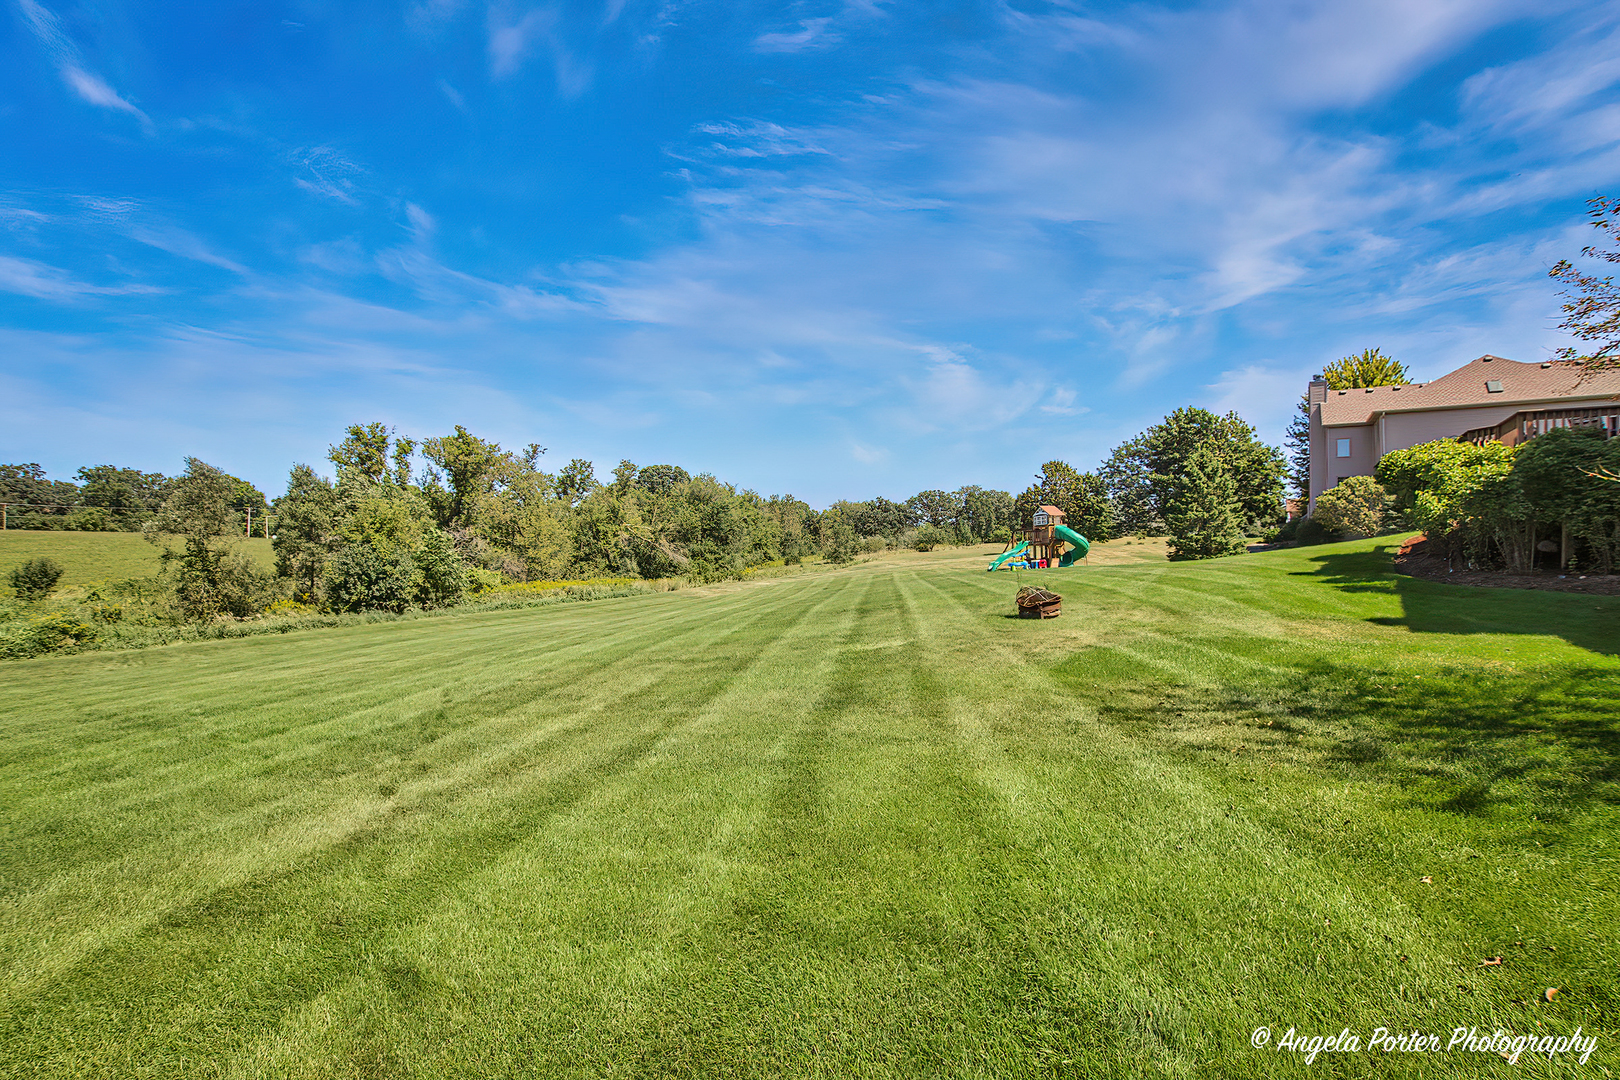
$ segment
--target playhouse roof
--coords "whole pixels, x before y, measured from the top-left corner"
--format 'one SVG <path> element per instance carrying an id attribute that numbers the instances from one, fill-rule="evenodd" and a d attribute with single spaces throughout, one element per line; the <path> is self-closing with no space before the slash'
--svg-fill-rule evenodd
<path id="1" fill-rule="evenodd" d="M 1038 510 L 1047 514 L 1051 517 L 1057 518 L 1061 518 L 1065 517 L 1064 512 L 1056 507 L 1048 505 L 1041 505 Z"/>

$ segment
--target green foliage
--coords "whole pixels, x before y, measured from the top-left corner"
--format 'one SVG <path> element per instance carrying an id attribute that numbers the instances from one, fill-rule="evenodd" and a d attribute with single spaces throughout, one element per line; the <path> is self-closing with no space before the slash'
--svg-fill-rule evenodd
<path id="1" fill-rule="evenodd" d="M 842 565 L 850 563 L 859 551 L 858 540 L 853 529 L 842 518 L 834 517 L 823 522 L 820 541 L 823 556 L 826 561 L 835 565 Z"/>
<path id="2" fill-rule="evenodd" d="M 598 486 L 594 473 L 594 466 L 592 462 L 575 458 L 558 475 L 556 481 L 556 493 L 558 498 L 571 506 L 577 505 Z"/>
<path id="3" fill-rule="evenodd" d="M 1245 551 L 1242 510 L 1238 485 L 1228 465 L 1214 449 L 1198 448 L 1186 458 L 1166 518 L 1170 539 L 1169 550 L 1171 559 L 1183 560 L 1217 558 Z"/>
<path id="4" fill-rule="evenodd" d="M 7 577 L 17 597 L 22 600 L 33 601 L 45 599 L 56 586 L 64 573 L 64 568 L 55 560 L 48 558 L 34 558 L 11 570 Z"/>
<path id="5" fill-rule="evenodd" d="M 1330 390 L 1361 389 L 1384 386 L 1404 385 L 1409 382 L 1409 375 L 1403 364 L 1385 355 L 1377 348 L 1369 348 L 1358 354 L 1344 357 L 1326 366 L 1321 373 Z"/>
<path id="6" fill-rule="evenodd" d="M 1375 536 L 1382 528 L 1388 495 L 1375 478 L 1368 476 L 1352 476 L 1317 497 L 1314 515 L 1325 528 L 1354 537 Z"/>
<path id="7" fill-rule="evenodd" d="M 374 610 L 401 612 L 409 608 L 416 596 L 419 578 L 417 567 L 408 550 L 402 547 L 387 547 L 367 541 L 345 545 L 329 560 L 325 572 L 325 594 L 328 606 L 334 611 L 347 612 Z"/>
<path id="8" fill-rule="evenodd" d="M 961 506 L 958 525 L 968 542 L 984 542 L 993 539 L 1012 528 L 1014 521 L 1014 499 L 1008 492 L 969 485 L 958 489 Z"/>
<path id="9" fill-rule="evenodd" d="M 109 465 L 82 467 L 77 472 L 80 500 L 83 506 L 96 509 L 87 512 L 95 514 L 96 527 L 76 526 L 83 531 L 138 531 L 161 506 L 171 480 L 160 473 L 148 473 L 140 470 Z"/>
<path id="10" fill-rule="evenodd" d="M 1295 499 L 1308 501 L 1310 489 L 1310 408 L 1308 397 L 1302 396 L 1285 432 L 1287 467 L 1286 477 L 1289 491 Z"/>
<path id="11" fill-rule="evenodd" d="M 441 471 L 449 485 L 448 492 L 441 488 L 438 471 L 431 472 L 423 487 L 436 512 L 439 524 L 446 529 L 466 525 L 470 507 L 474 501 L 494 491 L 496 487 L 519 463 L 497 445 L 472 435 L 462 426 L 456 424 L 453 435 L 423 440 L 422 455 Z"/>
<path id="12" fill-rule="evenodd" d="M 1535 514 L 1512 470 L 1515 450 L 1495 441 L 1482 445 L 1442 440 L 1391 452 L 1380 460 L 1376 478 L 1394 498 L 1394 503 L 1436 546 L 1472 564 L 1491 564 L 1499 560 L 1512 570 L 1526 569 L 1534 562 Z"/>
<path id="13" fill-rule="evenodd" d="M 1233 484 L 1241 529 L 1266 530 L 1282 520 L 1282 479 L 1286 467 L 1279 451 L 1256 440 L 1254 429 L 1233 412 L 1220 417 L 1204 409 L 1180 408 L 1136 438 L 1117 448 L 1098 472 L 1108 486 L 1119 536 L 1129 532 L 1140 534 L 1168 524 L 1174 508 L 1187 506 L 1182 490 L 1193 481 L 1189 463 L 1195 454 L 1203 453 L 1216 460 Z M 1209 482 L 1208 475 L 1197 482 Z"/>
<path id="14" fill-rule="evenodd" d="M 1594 343 L 1595 348 L 1581 349 L 1567 347 L 1559 350 L 1559 356 L 1569 360 L 1578 360 L 1592 369 L 1610 369 L 1620 366 L 1620 287 L 1611 275 L 1582 275 L 1569 260 L 1560 260 L 1549 272 L 1550 277 L 1564 285 L 1562 311 L 1565 317 L 1559 326 L 1584 342 Z M 1601 196 L 1588 200 L 1588 222 L 1612 245 L 1620 235 L 1620 201 Z M 1582 255 L 1611 263 L 1620 262 L 1620 248 L 1591 245 L 1582 249 Z"/>
<path id="15" fill-rule="evenodd" d="M 1078 472 L 1063 461 L 1050 461 L 1043 465 L 1039 480 L 1039 491 L 1044 504 L 1055 506 L 1065 513 L 1065 524 L 1092 542 L 1106 542 L 1116 535 L 1113 508 L 1105 480 L 1095 474 Z"/>
<path id="16" fill-rule="evenodd" d="M 61 528 L 63 520 L 79 502 L 78 486 L 70 482 L 49 480 L 42 466 L 37 463 L 21 464 L 0 464 L 0 502 L 8 503 L 7 524 L 8 529 L 37 529 L 52 530 Z"/>
<path id="17" fill-rule="evenodd" d="M 388 479 L 388 472 L 391 429 L 380 422 L 363 425 L 352 425 L 347 428 L 347 436 L 343 442 L 329 448 L 328 459 L 337 467 L 340 477 L 349 473 L 374 483 L 381 483 Z"/>
<path id="18" fill-rule="evenodd" d="M 663 464 L 648 466 L 639 470 L 635 477 L 635 482 L 638 487 L 654 495 L 662 496 L 667 495 L 678 485 L 688 482 L 690 477 L 686 470 L 678 466 Z"/>
<path id="19" fill-rule="evenodd" d="M 290 471 L 287 492 L 277 500 L 274 545 L 277 574 L 290 581 L 301 602 L 317 605 L 324 564 L 337 542 L 335 531 L 336 497 L 332 485 L 306 465 L 297 465 Z"/>
<path id="20" fill-rule="evenodd" d="M 936 547 L 949 542 L 951 536 L 945 530 L 928 522 L 923 522 L 915 531 L 912 546 L 919 552 L 931 551 Z"/>
<path id="21" fill-rule="evenodd" d="M 938 531 L 953 528 L 962 508 L 956 496 L 941 489 L 932 489 L 920 492 L 905 503 L 912 524 L 926 524 Z"/>
<path id="22" fill-rule="evenodd" d="M 20 659 L 77 648 L 96 641 L 99 631 L 95 626 L 83 620 L 71 612 L 56 611 L 46 613 L 21 622 L 0 626 L 0 659 Z"/>
<path id="23" fill-rule="evenodd" d="M 1558 428 L 1520 445 L 1514 457 L 1513 472 L 1538 522 L 1556 531 L 1560 542 L 1569 539 L 1571 548 L 1582 545 L 1581 564 L 1610 572 L 1620 563 L 1620 484 L 1608 482 L 1602 476 L 1620 471 L 1620 439 L 1606 438 L 1600 428 L 1589 426 Z M 1573 552 L 1564 552 L 1566 560 Z"/>
<path id="24" fill-rule="evenodd" d="M 162 547 L 162 564 L 174 577 L 176 603 L 187 618 L 205 622 L 223 615 L 243 617 L 260 610 L 275 598 L 274 578 L 258 569 L 247 555 L 236 549 L 236 509 L 232 502 L 241 497 L 241 482 L 196 458 L 186 458 L 187 472 L 168 486 L 168 494 L 158 512 L 146 524 L 144 531 L 149 541 Z M 177 550 L 168 545 L 168 537 L 179 537 L 182 546 Z"/>

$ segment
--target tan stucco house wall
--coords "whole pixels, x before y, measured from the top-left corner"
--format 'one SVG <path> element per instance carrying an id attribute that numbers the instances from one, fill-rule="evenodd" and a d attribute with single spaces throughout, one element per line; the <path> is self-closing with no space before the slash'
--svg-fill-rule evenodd
<path id="1" fill-rule="evenodd" d="M 1318 495 L 1349 476 L 1374 474 L 1380 456 L 1391 451 L 1501 425 L 1517 415 L 1545 410 L 1580 409 L 1603 414 L 1596 418 L 1614 434 L 1620 427 L 1620 372 L 1588 372 L 1576 364 L 1564 362 L 1525 363 L 1487 354 L 1432 382 L 1342 391 L 1331 390 L 1319 377 L 1309 384 L 1311 470 L 1309 495 L 1311 511 Z M 1348 455 L 1340 457 L 1341 441 L 1348 440 Z"/>

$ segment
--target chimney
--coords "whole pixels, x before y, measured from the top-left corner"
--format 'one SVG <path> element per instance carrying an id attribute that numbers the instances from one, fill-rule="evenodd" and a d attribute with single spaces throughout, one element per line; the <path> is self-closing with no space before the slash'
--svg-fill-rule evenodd
<path id="1" fill-rule="evenodd" d="M 1327 396 L 1328 386 L 1321 374 L 1316 374 L 1308 385 L 1308 404 L 1314 404 L 1324 402 Z"/>

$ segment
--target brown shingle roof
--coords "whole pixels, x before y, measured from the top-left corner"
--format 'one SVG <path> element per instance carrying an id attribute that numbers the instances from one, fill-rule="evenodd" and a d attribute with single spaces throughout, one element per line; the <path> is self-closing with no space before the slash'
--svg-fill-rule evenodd
<path id="1" fill-rule="evenodd" d="M 1595 372 L 1582 379 L 1580 366 L 1566 362 L 1532 364 L 1486 355 L 1429 383 L 1339 391 L 1329 390 L 1322 406 L 1322 423 L 1329 426 L 1370 423 L 1383 413 L 1493 405 L 1517 405 L 1576 399 L 1611 399 L 1620 396 L 1620 371 Z"/>

